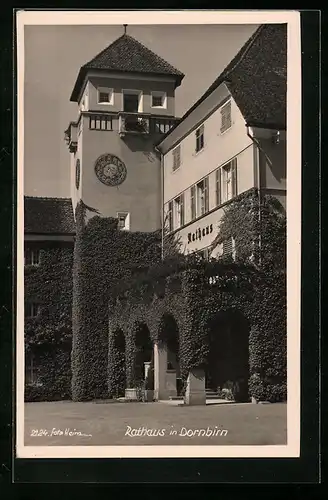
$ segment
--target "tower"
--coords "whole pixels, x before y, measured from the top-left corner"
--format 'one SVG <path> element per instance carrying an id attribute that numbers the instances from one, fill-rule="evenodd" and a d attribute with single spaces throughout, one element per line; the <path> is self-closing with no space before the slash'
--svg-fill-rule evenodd
<path id="1" fill-rule="evenodd" d="M 70 100 L 77 103 L 79 115 L 76 121 L 70 123 L 66 133 L 66 139 L 70 153 L 71 185 L 71 195 L 74 213 L 78 202 L 82 199 L 85 204 L 97 210 L 104 217 L 119 217 L 119 227 L 135 231 L 152 231 L 160 227 L 161 200 L 161 182 L 160 159 L 154 146 L 163 134 L 167 133 L 175 123 L 174 110 L 175 89 L 180 85 L 184 75 L 160 57 L 125 32 L 125 26 L 124 34 L 87 63 L 80 68 Z"/>

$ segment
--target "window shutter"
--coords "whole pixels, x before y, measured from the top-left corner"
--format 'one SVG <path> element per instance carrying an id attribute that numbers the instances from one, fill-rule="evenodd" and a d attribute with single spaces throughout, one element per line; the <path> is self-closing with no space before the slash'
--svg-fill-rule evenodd
<path id="1" fill-rule="evenodd" d="M 170 201 L 168 207 L 168 217 L 169 227 L 169 231 L 172 231 L 173 229 L 173 205 L 172 201 Z"/>
<path id="2" fill-rule="evenodd" d="M 180 153 L 180 145 L 174 149 L 172 153 L 173 157 L 173 169 L 174 171 L 180 167 L 181 160 Z"/>
<path id="3" fill-rule="evenodd" d="M 179 213 L 181 214 L 180 217 L 181 218 L 180 223 L 182 225 L 184 225 L 184 193 L 182 193 L 180 199 L 181 206 L 180 207 L 181 212 Z"/>
<path id="4" fill-rule="evenodd" d="M 237 158 L 234 158 L 232 161 L 231 169 L 232 169 L 231 173 L 232 179 L 232 196 L 237 196 Z"/>
<path id="5" fill-rule="evenodd" d="M 228 103 L 224 105 L 221 109 L 221 133 L 222 133 L 227 130 L 231 127 L 231 101 L 228 102 Z"/>
<path id="6" fill-rule="evenodd" d="M 191 204 L 191 220 L 194 220 L 196 217 L 196 212 L 195 195 L 195 186 L 193 186 L 190 188 Z"/>
<path id="7" fill-rule="evenodd" d="M 218 207 L 221 203 L 221 170 L 220 168 L 216 170 L 216 203 Z"/>
<path id="8" fill-rule="evenodd" d="M 231 237 L 223 241 L 223 255 L 226 256 L 232 255 L 233 249 L 233 241 Z"/>
<path id="9" fill-rule="evenodd" d="M 209 180 L 207 176 L 204 180 L 204 189 L 205 207 L 205 212 L 206 214 L 209 210 L 209 190 L 208 188 Z"/>

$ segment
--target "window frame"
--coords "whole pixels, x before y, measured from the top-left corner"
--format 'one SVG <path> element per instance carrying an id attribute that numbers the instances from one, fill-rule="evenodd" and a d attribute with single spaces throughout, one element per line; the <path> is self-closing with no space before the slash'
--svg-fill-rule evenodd
<path id="1" fill-rule="evenodd" d="M 124 219 L 125 223 L 124 227 L 119 227 L 119 222 L 118 223 L 118 227 L 117 225 L 118 230 L 122 230 L 129 231 L 130 229 L 130 213 L 125 211 L 118 211 L 117 214 L 118 222 L 123 215 L 126 217 Z"/>
<path id="2" fill-rule="evenodd" d="M 220 113 L 220 133 L 221 135 L 231 129 L 232 125 L 232 101 L 230 97 L 219 109 Z M 226 118 L 224 114 L 224 110 L 228 107 L 230 108 L 229 117 L 229 124 L 227 127 L 224 122 Z"/>
<path id="3" fill-rule="evenodd" d="M 236 156 L 229 161 L 217 168 L 215 173 L 216 177 L 215 181 L 216 183 L 216 207 L 231 200 L 238 196 L 238 162 Z M 231 179 L 231 195 L 232 196 L 228 197 L 227 188 L 227 183 L 223 176 L 223 172 L 228 170 L 228 166 L 230 171 Z"/>
<path id="4" fill-rule="evenodd" d="M 167 208 L 167 212 L 168 230 L 170 232 L 172 232 L 174 228 L 173 211 L 173 202 L 172 200 L 168 202 Z"/>
<path id="5" fill-rule="evenodd" d="M 36 318 L 38 315 L 39 317 L 40 309 L 40 305 L 39 303 L 27 301 L 24 306 L 24 315 L 25 319 Z M 27 314 L 28 307 L 30 307 L 31 314 Z"/>
<path id="6" fill-rule="evenodd" d="M 167 93 L 164 91 L 151 91 L 151 105 L 150 107 L 154 109 L 167 109 Z M 154 105 L 153 103 L 153 99 L 154 97 L 158 97 L 162 98 L 162 105 Z"/>
<path id="7" fill-rule="evenodd" d="M 181 164 L 181 143 L 172 150 L 172 156 L 173 160 L 172 169 L 174 172 L 180 168 Z M 178 158 L 178 161 L 175 160 Z M 177 166 L 176 164 L 177 162 Z"/>
<path id="8" fill-rule="evenodd" d="M 37 249 L 26 248 L 24 251 L 24 266 L 30 266 L 28 265 L 35 266 L 39 266 L 40 264 L 40 249 L 36 248 Z M 26 262 L 27 258 L 26 253 L 29 252 L 30 254 L 30 263 Z M 36 260 L 35 257 L 35 253 L 37 256 Z"/>
<path id="9" fill-rule="evenodd" d="M 196 218 L 200 217 L 208 213 L 209 209 L 209 176 L 206 176 L 195 184 L 196 210 Z M 203 187 L 203 201 L 202 205 L 200 202 L 199 195 L 199 188 L 202 183 Z"/>
<path id="10" fill-rule="evenodd" d="M 133 114 L 132 112 L 128 112 L 124 110 L 124 95 L 137 95 L 138 97 L 138 109 L 136 113 L 142 113 L 143 111 L 143 92 L 142 90 L 134 89 L 122 89 L 122 112 L 125 113 L 129 114 L 129 113 Z"/>
<path id="11" fill-rule="evenodd" d="M 185 223 L 185 219 L 184 200 L 184 193 L 181 193 L 180 195 L 173 199 L 173 206 L 174 214 L 173 219 L 174 229 L 178 229 L 182 227 Z M 179 213 L 177 209 L 179 205 Z"/>
<path id="12" fill-rule="evenodd" d="M 195 152 L 196 154 L 203 150 L 205 146 L 205 138 L 204 140 L 205 134 L 205 128 L 204 124 L 201 124 L 195 131 L 195 139 L 196 137 Z"/>
<path id="13" fill-rule="evenodd" d="M 114 90 L 113 88 L 105 87 L 98 87 L 97 90 L 97 104 L 102 105 L 109 106 L 113 106 L 114 104 Z M 109 98 L 109 100 L 108 101 L 104 101 L 100 100 L 100 95 L 102 94 L 108 94 Z"/>

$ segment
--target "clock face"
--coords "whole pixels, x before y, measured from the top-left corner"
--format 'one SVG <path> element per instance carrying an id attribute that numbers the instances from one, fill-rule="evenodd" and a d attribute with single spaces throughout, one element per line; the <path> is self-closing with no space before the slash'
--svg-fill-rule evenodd
<path id="1" fill-rule="evenodd" d="M 79 189 L 80 181 L 80 162 L 79 158 L 76 162 L 75 180 L 76 188 L 77 189 Z"/>
<path id="2" fill-rule="evenodd" d="M 121 184 L 126 178 L 127 172 L 125 164 L 117 157 L 113 155 L 109 154 L 104 154 L 97 159 L 95 166 L 95 172 L 99 180 L 104 184 L 110 186 L 117 186 Z"/>

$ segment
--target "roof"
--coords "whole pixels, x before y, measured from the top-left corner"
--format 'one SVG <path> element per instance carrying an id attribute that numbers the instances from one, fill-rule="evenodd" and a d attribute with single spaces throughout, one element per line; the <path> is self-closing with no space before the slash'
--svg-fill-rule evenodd
<path id="1" fill-rule="evenodd" d="M 244 117 L 247 124 L 251 126 L 257 126 L 268 128 L 286 129 L 286 103 L 287 81 L 287 24 L 266 24 L 260 26 L 247 41 L 237 54 L 228 65 L 206 91 L 169 132 L 161 138 L 160 143 L 217 88 L 223 83 L 225 83 Z"/>
<path id="2" fill-rule="evenodd" d="M 75 225 L 72 204 L 71 200 L 67 198 L 49 198 L 24 196 L 24 219 L 25 233 L 42 234 L 75 234 Z"/>
<path id="3" fill-rule="evenodd" d="M 184 76 L 184 74 L 128 34 L 123 34 L 90 61 L 81 67 L 71 96 L 70 100 L 76 102 L 78 99 L 87 72 L 91 69 L 105 71 L 126 72 L 143 73 L 166 76 L 173 76 L 176 81 L 176 86 L 179 86 Z"/>

